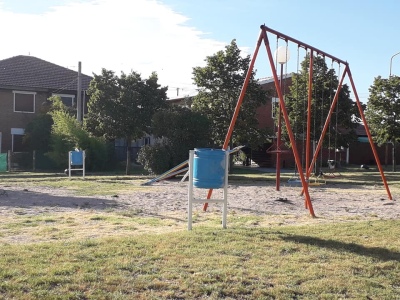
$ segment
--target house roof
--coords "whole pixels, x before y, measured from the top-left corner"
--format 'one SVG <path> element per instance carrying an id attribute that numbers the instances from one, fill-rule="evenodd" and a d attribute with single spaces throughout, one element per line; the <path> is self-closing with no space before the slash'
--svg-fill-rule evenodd
<path id="1" fill-rule="evenodd" d="M 367 135 L 365 127 L 363 124 L 358 124 L 358 125 L 355 130 L 355 131 L 357 135 L 358 136 L 365 136 Z"/>
<path id="2" fill-rule="evenodd" d="M 258 81 L 259 84 L 262 85 L 269 83 L 275 82 L 274 81 L 274 77 L 272 76 L 268 76 L 270 77 L 259 78 Z M 283 79 L 290 78 L 292 77 L 292 73 L 288 73 L 283 75 Z M 280 80 L 280 75 L 278 75 L 278 80 Z"/>
<path id="3" fill-rule="evenodd" d="M 77 82 L 78 72 L 69 69 L 46 61 L 32 56 L 26 56 L 21 55 L 8 58 L 0 61 L 0 87 L 25 88 L 39 88 L 63 91 L 64 90 L 77 90 Z M 82 85 L 82 89 L 86 91 L 92 78 L 92 77 L 82 74 L 81 73 Z"/>

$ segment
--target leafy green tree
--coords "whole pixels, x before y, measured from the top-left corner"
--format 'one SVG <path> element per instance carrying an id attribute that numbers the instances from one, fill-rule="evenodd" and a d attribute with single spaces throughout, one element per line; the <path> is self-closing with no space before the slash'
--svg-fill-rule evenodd
<path id="1" fill-rule="evenodd" d="M 160 173 L 166 171 L 188 159 L 189 150 L 201 147 L 208 147 L 210 143 L 210 121 L 204 116 L 187 108 L 174 106 L 169 109 L 164 111 L 160 111 L 154 114 L 153 119 L 153 133 L 156 137 L 160 138 L 160 142 L 155 145 L 144 147 L 140 151 L 138 161 L 144 165 L 145 169 L 153 173 Z"/>
<path id="2" fill-rule="evenodd" d="M 225 47 L 225 51 L 219 51 L 215 54 L 206 58 L 206 67 L 193 67 L 193 79 L 198 88 L 199 94 L 194 97 L 192 109 L 203 114 L 211 121 L 211 137 L 214 145 L 221 146 L 224 142 L 234 111 L 241 89 L 243 85 L 250 62 L 250 56 L 242 57 L 241 52 L 234 39 L 230 44 Z M 256 109 L 267 101 L 267 92 L 263 90 L 254 78 L 256 73 L 253 70 L 247 88 L 234 129 L 230 144 L 246 144 L 256 146 L 263 144 L 268 137 L 267 130 L 258 128 L 258 121 L 256 118 Z"/>
<path id="3" fill-rule="evenodd" d="M 166 139 L 166 142 L 169 146 L 172 152 L 172 166 L 176 165 L 187 159 L 189 150 L 198 147 L 206 147 L 210 145 L 210 121 L 204 116 L 199 113 L 186 108 L 177 107 L 173 107 L 169 110 L 156 113 L 153 118 L 153 132 L 155 136 Z"/>
<path id="4" fill-rule="evenodd" d="M 138 160 L 143 166 L 143 168 L 151 174 L 160 174 L 172 168 L 171 161 L 171 152 L 167 145 L 161 141 L 153 145 L 146 145 L 141 148 L 138 154 Z"/>
<path id="5" fill-rule="evenodd" d="M 50 146 L 50 150 L 47 154 L 56 164 L 59 167 L 68 166 L 68 152 L 76 148 L 85 150 L 86 154 L 86 168 L 92 170 L 105 170 L 109 165 L 109 150 L 106 141 L 102 138 L 97 138 L 89 135 L 89 134 L 77 120 L 73 111 L 72 111 L 62 103 L 61 98 L 57 96 L 54 96 L 48 99 L 52 103 L 48 114 L 51 116 L 53 124 L 51 128 Z"/>
<path id="6" fill-rule="evenodd" d="M 366 112 L 365 112 L 369 127 L 371 130 L 374 139 L 379 146 L 389 142 L 393 143 L 395 149 L 396 144 L 400 139 L 400 77 L 396 76 L 392 76 L 386 79 L 379 76 L 374 79 L 373 85 L 369 89 L 370 94 L 368 99 Z M 395 159 L 395 155 L 393 155 L 393 170 L 394 172 L 396 163 Z"/>
<path id="7" fill-rule="evenodd" d="M 101 75 L 94 75 L 94 79 L 92 80 L 88 91 L 90 98 L 88 105 L 88 113 L 86 116 L 86 128 L 92 133 L 97 136 L 102 136 L 108 139 L 124 138 L 127 142 L 127 147 L 126 174 L 130 173 L 131 158 L 130 151 L 130 145 L 131 141 L 141 138 L 147 133 L 151 133 L 151 119 L 153 114 L 166 106 L 166 95 L 167 87 L 161 87 L 158 83 L 158 78 L 156 73 L 152 73 L 148 79 L 143 80 L 140 74 L 133 71 L 129 74 L 122 73 L 120 77 L 116 76 L 113 71 L 103 69 Z"/>
<path id="8" fill-rule="evenodd" d="M 44 114 L 40 114 L 28 124 L 25 128 L 24 144 L 26 144 L 28 148 L 32 151 L 34 150 L 43 153 L 47 152 L 50 148 L 51 130 L 53 123 L 52 117 L 46 113 Z"/>
<path id="9" fill-rule="evenodd" d="M 314 56 L 313 61 L 313 79 L 311 107 L 311 127 L 310 131 L 311 139 L 317 141 L 319 140 L 333 99 L 339 82 L 334 69 L 328 69 L 324 58 L 319 56 Z M 349 87 L 345 83 L 341 89 L 336 107 L 332 115 L 324 141 L 324 146 L 333 148 L 348 147 L 349 143 L 356 140 L 356 136 L 355 129 L 360 121 L 359 113 L 356 104 L 350 97 Z M 287 109 L 291 126 L 296 138 L 300 140 L 306 139 L 308 94 L 309 68 L 310 58 L 308 54 L 301 63 L 301 68 L 298 73 L 292 73 L 292 82 L 289 93 L 285 97 L 285 105 Z M 282 126 L 286 136 L 286 126 Z"/>

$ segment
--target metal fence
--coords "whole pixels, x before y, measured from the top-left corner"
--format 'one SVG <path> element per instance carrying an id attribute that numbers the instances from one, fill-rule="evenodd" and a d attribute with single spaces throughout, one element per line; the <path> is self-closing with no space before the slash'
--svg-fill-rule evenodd
<path id="1" fill-rule="evenodd" d="M 46 170 L 50 170 L 55 168 L 54 162 L 50 159 L 43 153 L 35 151 L 29 152 L 16 152 L 8 151 L 8 154 L 0 154 L 0 171 L 27 171 Z"/>
<path id="2" fill-rule="evenodd" d="M 8 151 L 8 171 L 31 171 L 35 170 L 35 152 L 14 152 Z"/>
<path id="3" fill-rule="evenodd" d="M 8 169 L 8 160 L 7 155 L 5 152 L 4 154 L 0 154 L 0 172 L 6 172 Z"/>
<path id="4" fill-rule="evenodd" d="M 126 160 L 126 146 L 116 146 L 115 149 L 115 154 L 116 158 L 118 161 L 122 161 Z M 132 162 L 136 162 L 138 157 L 138 154 L 141 148 L 142 147 L 130 147 L 131 160 Z"/>

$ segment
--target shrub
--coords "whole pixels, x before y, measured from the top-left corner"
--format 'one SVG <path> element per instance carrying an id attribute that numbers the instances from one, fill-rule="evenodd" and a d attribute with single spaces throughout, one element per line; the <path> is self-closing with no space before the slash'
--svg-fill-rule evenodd
<path id="1" fill-rule="evenodd" d="M 152 146 L 148 145 L 142 147 L 138 154 L 138 162 L 142 164 L 145 170 L 153 174 L 160 174 L 168 170 L 173 167 L 172 162 L 171 154 L 169 148 L 166 144 L 158 143 Z"/>

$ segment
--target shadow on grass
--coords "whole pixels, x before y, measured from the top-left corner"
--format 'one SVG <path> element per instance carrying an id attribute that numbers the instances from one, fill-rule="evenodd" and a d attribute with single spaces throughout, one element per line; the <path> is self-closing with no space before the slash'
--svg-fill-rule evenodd
<path id="1" fill-rule="evenodd" d="M 10 173 L 6 172 L 8 173 L 0 173 L 0 178 L 9 179 L 25 179 L 23 178 L 32 179 L 41 178 L 45 179 L 54 178 L 65 178 L 67 174 L 61 173 L 39 173 L 27 172 L 29 173 L 21 172 L 14 172 Z"/>
<path id="2" fill-rule="evenodd" d="M 328 249 L 348 252 L 363 256 L 366 256 L 381 260 L 382 261 L 392 261 L 390 260 L 399 261 L 400 259 L 400 252 L 388 250 L 389 249 L 378 247 L 365 247 L 365 246 L 353 243 L 348 243 L 332 240 L 326 240 L 314 237 L 306 236 L 294 235 L 289 236 L 281 236 L 281 239 L 288 242 L 292 242 L 311 245 Z"/>
<path id="3" fill-rule="evenodd" d="M 40 193 L 27 190 L 20 191 L 10 190 L 2 190 L 3 192 L 0 196 L 0 206 L 7 207 L 22 208 L 45 207 L 76 208 L 74 209 L 91 209 L 102 210 L 119 206 L 118 202 L 113 200 L 81 197 L 52 195 L 45 193 Z"/>

